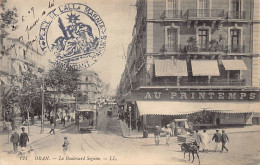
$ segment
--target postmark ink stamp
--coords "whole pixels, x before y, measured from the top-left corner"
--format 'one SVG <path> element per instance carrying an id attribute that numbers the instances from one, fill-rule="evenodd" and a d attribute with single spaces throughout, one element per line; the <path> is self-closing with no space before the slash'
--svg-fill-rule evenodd
<path id="1" fill-rule="evenodd" d="M 62 6 L 57 7 L 48 13 L 45 19 L 42 23 L 40 28 L 39 37 L 39 43 L 42 50 L 44 54 L 49 53 L 52 57 L 52 62 L 54 61 L 60 63 L 68 63 L 72 66 L 76 68 L 86 68 L 92 65 L 97 62 L 98 58 L 103 54 L 106 46 L 106 28 L 104 23 L 100 16 L 93 10 L 88 6 L 83 4 L 77 3 L 69 3 Z"/>

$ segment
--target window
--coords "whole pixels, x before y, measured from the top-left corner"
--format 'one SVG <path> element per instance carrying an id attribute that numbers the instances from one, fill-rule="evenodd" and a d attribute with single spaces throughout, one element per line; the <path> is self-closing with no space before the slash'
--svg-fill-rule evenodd
<path id="1" fill-rule="evenodd" d="M 88 81 L 88 77 L 87 76 L 85 80 L 86 80 L 87 83 Z"/>
<path id="2" fill-rule="evenodd" d="M 206 48 L 208 41 L 208 30 L 200 29 L 198 30 L 199 44 L 200 48 Z"/>
<path id="3" fill-rule="evenodd" d="M 209 7 L 209 0 L 199 0 L 198 11 L 198 16 L 201 17 L 208 17 L 209 15 L 209 9 L 208 11 Z"/>
<path id="4" fill-rule="evenodd" d="M 240 0 L 231 0 L 231 9 L 230 7 L 231 13 L 230 12 L 231 18 L 236 19 L 242 18 L 241 17 L 241 13 L 242 15 L 241 11 L 241 7 Z"/>
<path id="5" fill-rule="evenodd" d="M 230 30 L 231 42 L 231 51 L 233 52 L 237 52 L 239 50 L 240 40 L 240 30 Z"/>
<path id="6" fill-rule="evenodd" d="M 167 28 L 167 44 L 168 42 L 167 48 L 172 51 L 177 51 L 177 47 L 178 43 L 177 38 L 178 37 L 177 34 L 177 29 L 171 28 Z"/>
<path id="7" fill-rule="evenodd" d="M 177 4 L 177 0 L 168 0 L 168 10 L 177 10 L 178 9 Z"/>
<path id="8" fill-rule="evenodd" d="M 178 0 L 167 0 L 166 3 L 168 12 L 167 13 L 169 17 L 174 17 L 172 18 L 179 17 L 181 16 L 180 10 L 179 12 L 178 7 L 179 9 L 178 4 Z"/>

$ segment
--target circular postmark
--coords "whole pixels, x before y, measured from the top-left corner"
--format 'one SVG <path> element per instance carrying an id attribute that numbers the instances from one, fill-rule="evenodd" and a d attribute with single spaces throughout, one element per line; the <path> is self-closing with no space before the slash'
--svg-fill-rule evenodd
<path id="1" fill-rule="evenodd" d="M 88 6 L 83 4 L 77 3 L 70 3 L 58 7 L 49 12 L 44 20 L 41 25 L 39 35 L 39 43 L 42 50 L 44 54 L 50 54 L 52 58 L 51 62 L 65 63 L 69 63 L 72 67 L 79 68 L 86 68 L 92 65 L 98 61 L 98 57 L 102 55 L 105 49 L 106 45 L 106 38 L 107 38 L 105 25 L 103 21 L 99 15 L 93 10 Z"/>

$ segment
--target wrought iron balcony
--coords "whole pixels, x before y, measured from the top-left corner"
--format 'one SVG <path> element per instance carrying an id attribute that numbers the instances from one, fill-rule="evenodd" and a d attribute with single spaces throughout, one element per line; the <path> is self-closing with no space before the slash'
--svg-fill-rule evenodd
<path id="1" fill-rule="evenodd" d="M 219 18 L 224 17 L 224 10 L 220 9 L 188 9 L 186 13 L 185 14 L 187 17 L 187 19 L 192 18 Z"/>
<path id="2" fill-rule="evenodd" d="M 246 17 L 246 11 L 229 11 L 227 14 L 228 19 L 245 19 Z"/>
<path id="3" fill-rule="evenodd" d="M 182 53 L 189 52 L 224 52 L 225 50 L 225 46 L 222 44 L 210 45 L 212 44 L 207 44 L 202 47 L 188 45 L 174 44 L 164 44 L 162 48 L 161 47 L 161 52 L 184 52 Z"/>
<path id="4" fill-rule="evenodd" d="M 163 14 L 163 18 L 170 19 L 179 19 L 183 17 L 182 12 L 182 10 L 165 10 Z"/>
<path id="5" fill-rule="evenodd" d="M 228 45 L 227 48 L 227 52 L 230 53 L 246 53 L 245 45 Z"/>

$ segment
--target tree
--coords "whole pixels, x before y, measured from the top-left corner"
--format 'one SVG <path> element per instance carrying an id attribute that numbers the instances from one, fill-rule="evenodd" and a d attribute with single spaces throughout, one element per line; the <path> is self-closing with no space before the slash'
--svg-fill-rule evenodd
<path id="1" fill-rule="evenodd" d="M 1 4 L 1 9 L 2 9 L 0 17 L 0 25 L 1 29 L 0 33 L 0 43 L 2 47 L 3 45 L 3 39 L 7 37 L 9 34 L 8 30 L 9 31 L 11 30 L 13 31 L 17 29 L 18 28 L 17 24 L 18 20 L 16 18 L 18 17 L 17 10 L 16 8 L 11 9 L 7 9 L 6 5 L 7 1 L 8 0 L 3 0 L 0 2 Z M 8 50 L 3 49 L 2 51 L 1 49 L 1 55 L 9 55 Z"/>
<path id="2" fill-rule="evenodd" d="M 53 64 L 53 66 L 49 71 L 44 79 L 45 86 L 45 90 L 47 90 L 49 94 L 47 94 L 46 102 L 48 102 L 49 106 L 53 108 L 54 108 L 54 122 L 55 122 L 58 105 L 60 104 L 61 96 L 62 94 L 69 95 L 73 95 L 77 89 L 79 83 L 79 79 L 80 75 L 79 70 L 76 69 L 72 67 L 68 64 L 64 64 L 64 65 L 55 63 L 57 64 Z"/>

